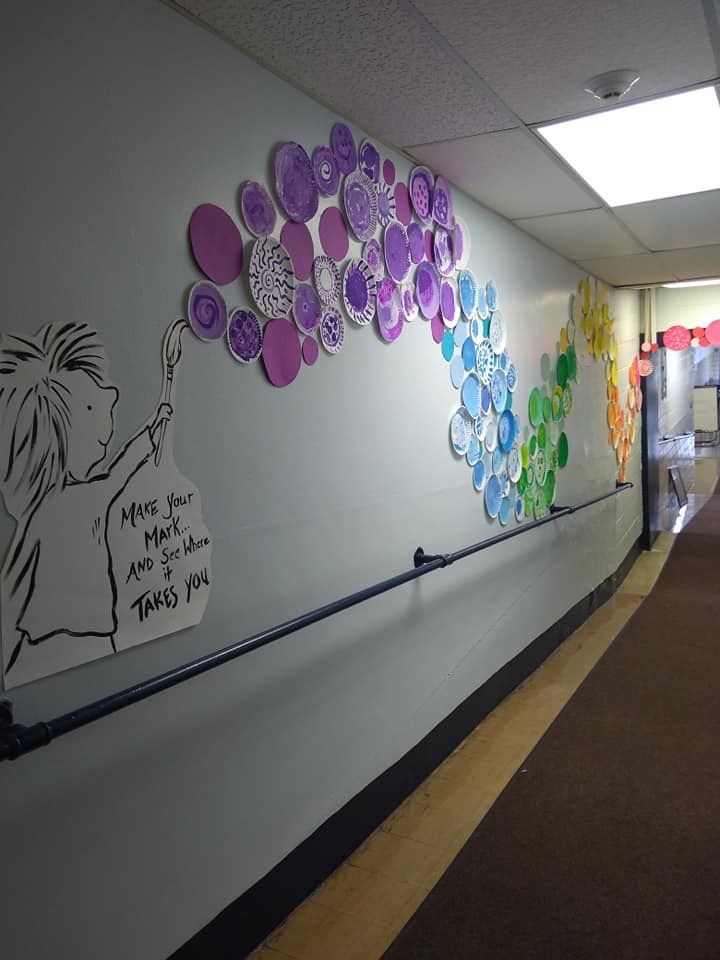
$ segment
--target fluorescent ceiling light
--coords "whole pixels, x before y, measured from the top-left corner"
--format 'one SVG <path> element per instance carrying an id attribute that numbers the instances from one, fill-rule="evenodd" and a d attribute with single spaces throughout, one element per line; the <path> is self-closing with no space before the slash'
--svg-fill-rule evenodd
<path id="1" fill-rule="evenodd" d="M 710 86 L 689 92 L 630 105 L 568 121 L 541 126 L 536 129 L 549 143 L 611 207 L 716 189 L 720 188 L 720 106 L 714 86 Z"/>
<path id="2" fill-rule="evenodd" d="M 670 282 L 661 285 L 664 287 L 669 288 L 699 287 L 703 286 L 720 285 L 720 278 L 709 278 L 711 279 L 706 279 L 687 281 Z"/>

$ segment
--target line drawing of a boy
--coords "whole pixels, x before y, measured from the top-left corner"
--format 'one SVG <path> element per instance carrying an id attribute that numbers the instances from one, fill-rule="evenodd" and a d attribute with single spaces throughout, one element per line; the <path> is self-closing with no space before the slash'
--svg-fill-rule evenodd
<path id="1" fill-rule="evenodd" d="M 0 491 L 17 527 L 2 569 L 2 653 L 6 676 L 27 647 L 42 644 L 59 635 L 104 639 L 101 654 L 115 651 L 117 589 L 108 539 L 108 513 L 131 479 L 152 456 L 158 464 L 167 424 L 174 415 L 170 400 L 174 365 L 180 357 L 180 338 L 185 322 L 180 320 L 169 328 L 164 343 L 175 342 L 176 357 L 163 350 L 165 390 L 152 418 L 130 438 L 108 464 L 108 452 L 113 438 L 119 391 L 109 380 L 106 351 L 97 333 L 83 322 L 50 322 L 34 337 L 4 334 L 0 338 Z"/>

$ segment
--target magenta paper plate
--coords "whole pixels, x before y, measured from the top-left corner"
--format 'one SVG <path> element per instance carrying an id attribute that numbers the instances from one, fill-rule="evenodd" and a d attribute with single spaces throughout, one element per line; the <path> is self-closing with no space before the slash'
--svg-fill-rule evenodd
<path id="1" fill-rule="evenodd" d="M 378 283 L 377 294 L 377 311 L 378 325 L 382 338 L 388 342 L 394 342 L 403 331 L 405 319 L 400 289 L 391 278 L 385 278 Z"/>
<path id="2" fill-rule="evenodd" d="M 335 155 L 328 146 L 316 146 L 312 154 L 312 167 L 315 181 L 321 193 L 326 196 L 336 195 L 339 185 L 340 173 Z"/>
<path id="3" fill-rule="evenodd" d="M 268 378 L 275 387 L 286 387 L 295 380 L 300 370 L 302 362 L 302 348 L 298 332 L 289 320 L 282 318 L 277 318 L 269 321 L 265 326 L 262 358 Z"/>
<path id="4" fill-rule="evenodd" d="M 358 163 L 360 171 L 366 175 L 371 181 L 377 184 L 380 178 L 380 168 L 381 160 L 379 151 L 375 144 L 368 140 L 364 140 L 361 144 L 358 153 Z"/>
<path id="5" fill-rule="evenodd" d="M 407 232 L 404 226 L 396 220 L 387 225 L 384 234 L 384 243 L 385 259 L 389 274 L 392 279 L 399 283 L 405 280 L 409 271 L 411 262 L 410 253 L 410 246 Z"/>
<path id="6" fill-rule="evenodd" d="M 417 269 L 415 284 L 417 300 L 421 312 L 426 319 L 431 320 L 437 315 L 440 304 L 440 281 L 436 266 L 428 262 L 422 262 Z"/>
<path id="7" fill-rule="evenodd" d="M 317 361 L 319 353 L 319 349 L 317 341 L 313 336 L 308 336 L 303 339 L 302 348 L 302 357 L 307 366 L 312 366 Z"/>
<path id="8" fill-rule="evenodd" d="M 348 174 L 353 172 L 357 166 L 357 152 L 353 134 L 347 125 L 339 122 L 334 124 L 331 130 L 330 143 L 331 147 L 341 173 Z"/>
<path id="9" fill-rule="evenodd" d="M 221 208 L 213 204 L 206 203 L 197 207 L 191 216 L 188 229 L 191 248 L 195 261 L 202 272 L 212 281 L 219 284 L 232 283 L 241 273 L 243 262 L 243 244 L 239 229 L 229 215 Z"/>
<path id="10" fill-rule="evenodd" d="M 262 327 L 255 313 L 249 310 L 236 308 L 230 315 L 227 330 L 227 342 L 231 355 L 237 360 L 243 363 L 250 363 L 258 359 L 262 351 L 263 339 Z"/>
<path id="11" fill-rule="evenodd" d="M 292 141 L 280 145 L 276 150 L 274 161 L 276 192 L 282 208 L 290 219 L 299 222 L 307 222 L 316 214 L 319 203 L 318 188 L 316 184 L 310 159 L 302 146 Z"/>
<path id="12" fill-rule="evenodd" d="M 188 296 L 188 319 L 193 332 L 201 339 L 205 341 L 213 341 L 219 339 L 224 335 L 227 323 L 227 307 L 225 301 L 220 292 L 213 284 L 203 281 L 193 285 Z"/>
<path id="13" fill-rule="evenodd" d="M 259 183 L 252 180 L 243 185 L 241 192 L 241 209 L 247 229 L 255 236 L 262 236 L 271 234 L 275 227 L 277 215 L 272 201 L 265 187 Z"/>
<path id="14" fill-rule="evenodd" d="M 363 326 L 370 323 L 375 313 L 377 286 L 375 278 L 368 264 L 363 259 L 353 259 L 348 262 L 343 279 L 343 301 L 348 314 L 355 323 Z"/>
<path id="15" fill-rule="evenodd" d="M 293 317 L 297 326 L 302 333 L 309 334 L 315 331 L 319 325 L 322 313 L 322 307 L 319 297 L 311 285 L 307 283 L 300 283 L 295 289 L 293 299 Z"/>
<path id="16" fill-rule="evenodd" d="M 343 193 L 346 216 L 357 238 L 362 241 L 370 239 L 375 234 L 378 218 L 378 211 L 377 194 L 374 184 L 362 172 L 356 172 L 348 175 L 345 180 Z"/>
<path id="17" fill-rule="evenodd" d="M 434 185 L 434 177 L 431 171 L 425 166 L 416 166 L 411 172 L 409 182 L 409 191 L 411 202 L 416 214 L 422 222 L 428 223 L 432 220 Z"/>
<path id="18" fill-rule="evenodd" d="M 442 227 L 450 231 L 454 229 L 454 214 L 452 194 L 450 185 L 446 179 L 439 174 L 435 181 L 433 197 L 432 218 Z"/>
<path id="19" fill-rule="evenodd" d="M 344 343 L 345 333 L 345 328 L 343 319 L 339 311 L 335 308 L 327 308 L 323 313 L 320 325 L 320 336 L 323 347 L 331 354 L 337 354 L 342 348 Z"/>

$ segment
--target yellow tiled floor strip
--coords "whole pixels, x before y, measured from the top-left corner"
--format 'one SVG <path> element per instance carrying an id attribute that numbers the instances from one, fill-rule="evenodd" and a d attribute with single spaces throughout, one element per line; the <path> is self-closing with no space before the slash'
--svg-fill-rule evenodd
<path id="1" fill-rule="evenodd" d="M 443 764 L 354 852 L 346 862 L 285 921 L 252 956 L 254 960 L 378 960 L 438 880 L 519 767 L 654 585 L 674 541 L 674 534 L 662 533 L 651 551 L 641 554 L 615 596 L 588 619 L 537 671 L 493 711 Z M 709 475 L 702 486 L 712 489 Z M 712 464 L 717 471 L 720 459 Z"/>

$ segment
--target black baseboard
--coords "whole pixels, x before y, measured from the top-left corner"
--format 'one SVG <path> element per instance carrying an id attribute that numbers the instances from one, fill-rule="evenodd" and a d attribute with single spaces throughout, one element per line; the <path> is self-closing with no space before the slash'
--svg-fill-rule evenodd
<path id="1" fill-rule="evenodd" d="M 386 819 L 474 729 L 488 714 L 522 682 L 600 606 L 610 598 L 624 579 L 641 550 L 638 540 L 615 572 L 581 600 L 473 693 L 408 753 L 368 785 L 264 876 L 172 955 L 172 960 L 238 960 L 252 951 Z"/>

